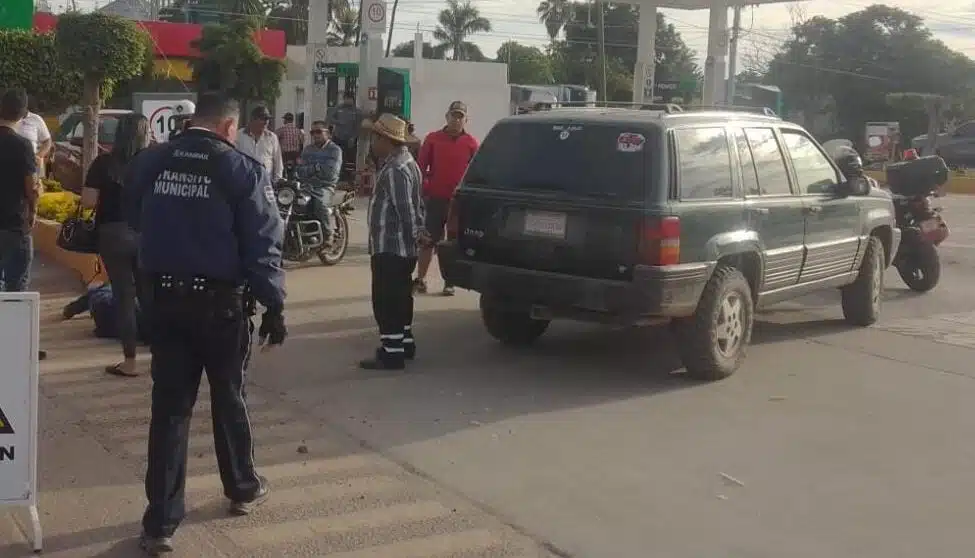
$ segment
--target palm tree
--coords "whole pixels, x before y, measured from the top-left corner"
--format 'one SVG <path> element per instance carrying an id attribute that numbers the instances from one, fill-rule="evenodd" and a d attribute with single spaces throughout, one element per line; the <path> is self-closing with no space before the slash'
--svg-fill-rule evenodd
<path id="1" fill-rule="evenodd" d="M 571 6 L 569 0 L 542 0 L 536 10 L 539 19 L 545 26 L 551 41 L 554 43 L 562 30 L 570 19 L 571 11 Z"/>
<path id="2" fill-rule="evenodd" d="M 439 43 L 436 48 L 442 52 L 451 51 L 453 61 L 472 60 L 483 59 L 483 55 L 477 45 L 465 40 L 471 35 L 481 32 L 491 32 L 491 24 L 489 20 L 481 16 L 479 10 L 472 4 L 471 0 L 446 0 L 447 7 L 439 13 L 438 19 L 439 23 L 432 35 Z"/>
<path id="3" fill-rule="evenodd" d="M 328 33 L 328 44 L 335 46 L 353 46 L 359 33 L 360 25 L 358 11 L 347 4 L 334 8 L 333 18 L 331 24 L 331 28 Z"/>

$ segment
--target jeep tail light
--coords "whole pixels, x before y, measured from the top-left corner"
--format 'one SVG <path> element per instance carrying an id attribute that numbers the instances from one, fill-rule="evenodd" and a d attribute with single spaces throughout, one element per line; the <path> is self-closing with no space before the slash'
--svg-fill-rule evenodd
<path id="1" fill-rule="evenodd" d="M 456 240 L 459 234 L 459 219 L 456 200 L 456 195 L 451 197 L 448 207 L 446 226 L 446 237 L 448 241 Z"/>
<path id="2" fill-rule="evenodd" d="M 659 266 L 679 264 L 680 260 L 680 222 L 679 217 L 673 216 L 665 217 L 651 217 L 644 219 L 640 226 L 639 247 L 639 264 Z"/>

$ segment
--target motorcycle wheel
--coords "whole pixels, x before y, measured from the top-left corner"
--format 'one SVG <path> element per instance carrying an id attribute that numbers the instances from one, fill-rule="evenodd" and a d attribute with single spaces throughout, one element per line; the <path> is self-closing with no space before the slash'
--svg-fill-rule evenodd
<path id="1" fill-rule="evenodd" d="M 339 212 L 335 213 L 335 230 L 333 231 L 332 244 L 319 252 L 318 256 L 322 264 L 328 266 L 333 266 L 341 262 L 344 258 L 349 246 L 349 227 L 347 217 Z"/>
<path id="2" fill-rule="evenodd" d="M 938 283 L 940 279 L 941 268 L 939 254 L 936 247 L 929 243 L 923 243 L 918 245 L 914 251 L 897 264 L 897 270 L 902 279 L 911 290 L 922 293 L 932 290 Z"/>

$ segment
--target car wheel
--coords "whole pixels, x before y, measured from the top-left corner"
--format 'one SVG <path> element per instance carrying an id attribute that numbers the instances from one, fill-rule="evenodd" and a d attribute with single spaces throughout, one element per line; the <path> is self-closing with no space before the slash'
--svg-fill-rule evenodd
<path id="1" fill-rule="evenodd" d="M 740 366 L 744 359 L 752 334 L 754 315 L 754 306 L 750 284 L 737 268 L 723 265 L 716 269 L 706 286 L 693 316 L 677 320 L 675 329 L 678 341 L 678 349 L 687 372 L 693 378 L 705 381 L 716 381 L 732 375 Z"/>
<path id="2" fill-rule="evenodd" d="M 930 243 L 924 242 L 916 247 L 911 254 L 899 261 L 896 266 L 899 274 L 907 286 L 915 292 L 929 292 L 939 283 L 941 270 L 940 257 L 937 248 Z"/>
<path id="3" fill-rule="evenodd" d="M 523 309 L 510 308 L 498 303 L 496 299 L 482 294 L 480 298 L 480 308 L 483 323 L 489 334 L 496 339 L 504 344 L 518 346 L 526 346 L 531 344 L 539 338 L 548 328 L 550 321 L 533 319 L 528 308 Z"/>
<path id="4" fill-rule="evenodd" d="M 879 237 L 870 236 L 857 277 L 854 282 L 841 289 L 841 300 L 844 317 L 849 324 L 864 327 L 874 324 L 879 317 L 884 285 L 884 249 Z"/>

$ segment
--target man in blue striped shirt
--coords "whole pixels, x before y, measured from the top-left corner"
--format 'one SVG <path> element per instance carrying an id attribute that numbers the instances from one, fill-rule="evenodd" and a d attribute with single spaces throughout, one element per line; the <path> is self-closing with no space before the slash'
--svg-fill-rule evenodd
<path id="1" fill-rule="evenodd" d="M 422 179 L 420 169 L 407 148 L 408 134 L 406 122 L 390 114 L 382 114 L 371 127 L 371 150 L 379 162 L 374 191 L 368 210 L 372 281 L 372 299 L 374 315 L 379 328 L 381 343 L 373 358 L 361 361 L 359 366 L 364 369 L 405 369 L 405 360 L 415 358 L 416 345 L 412 330 L 413 311 L 412 274 L 417 262 L 418 248 L 432 242 L 424 226 L 425 214 L 421 193 Z"/>

